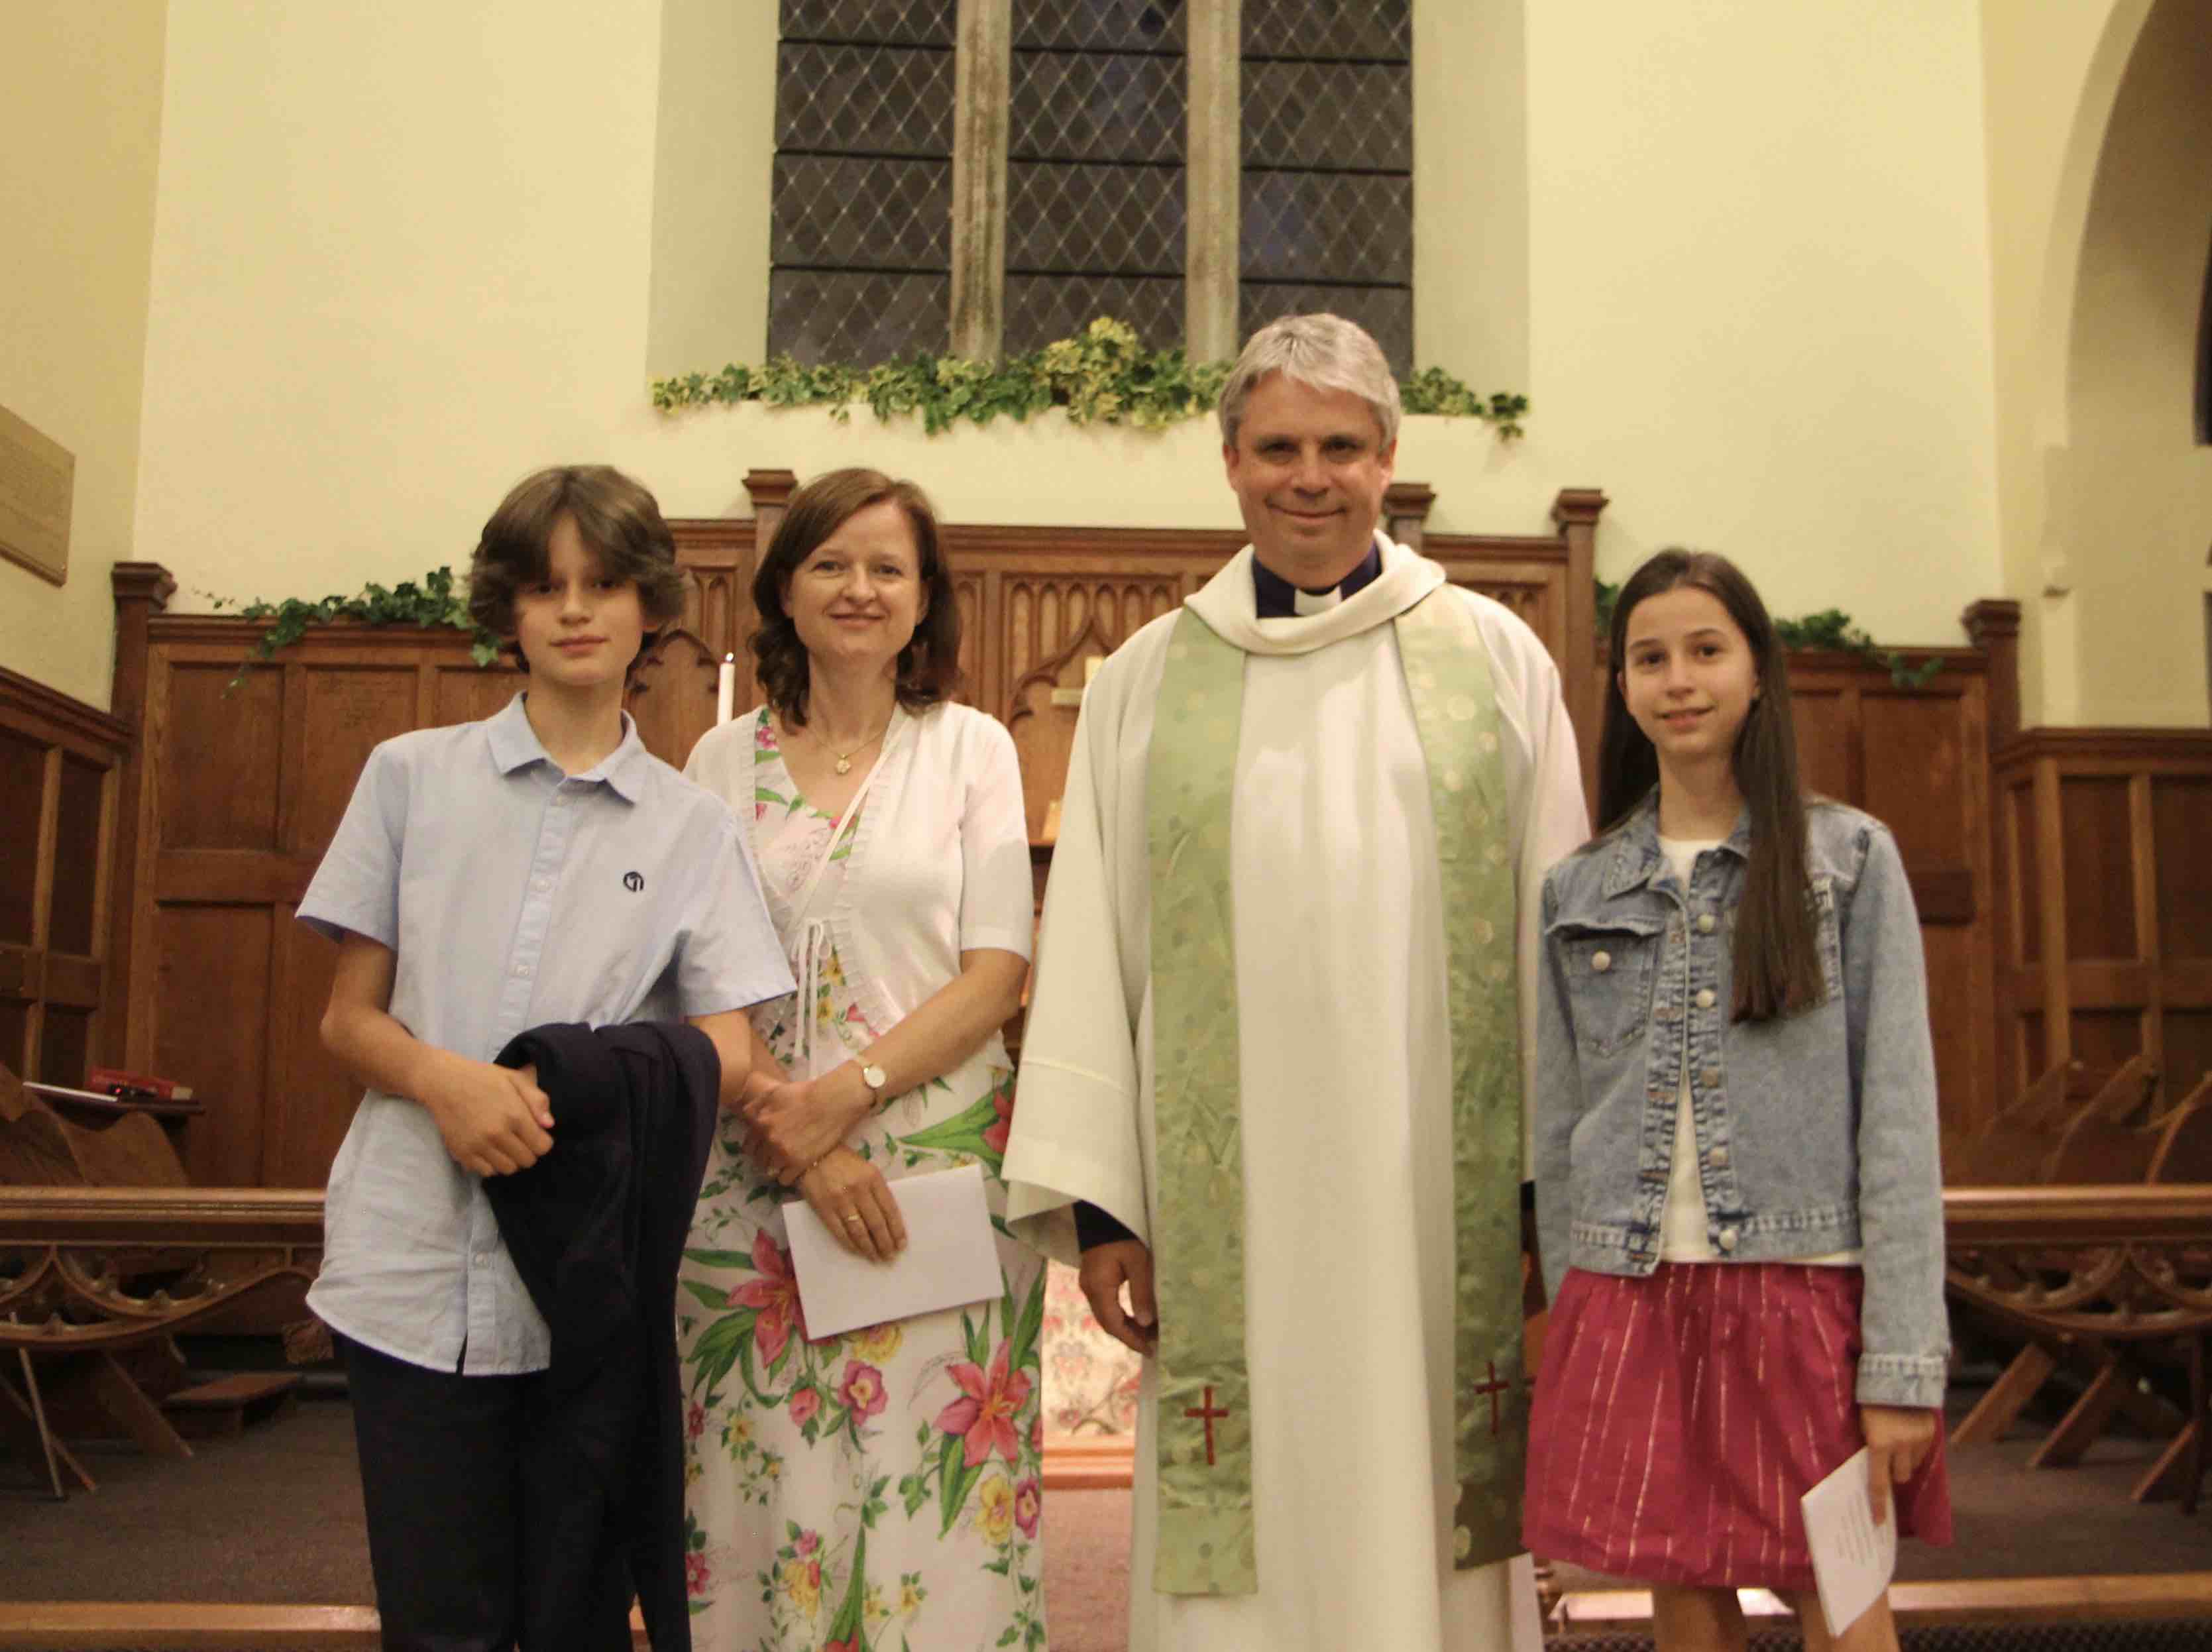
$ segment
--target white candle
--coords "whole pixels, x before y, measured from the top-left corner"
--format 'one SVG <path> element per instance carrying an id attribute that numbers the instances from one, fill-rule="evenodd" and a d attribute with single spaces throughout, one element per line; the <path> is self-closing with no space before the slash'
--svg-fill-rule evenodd
<path id="1" fill-rule="evenodd" d="M 718 672 L 716 721 L 718 726 L 730 721 L 733 714 L 735 683 L 734 653 L 726 653 Z"/>

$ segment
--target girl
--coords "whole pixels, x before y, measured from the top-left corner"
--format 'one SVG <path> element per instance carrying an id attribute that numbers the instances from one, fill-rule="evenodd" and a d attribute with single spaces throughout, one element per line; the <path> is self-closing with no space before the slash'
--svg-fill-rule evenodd
<path id="1" fill-rule="evenodd" d="M 1763 603 L 1741 572 L 1719 556 L 1665 550 L 1636 570 L 1616 603 L 1600 768 L 1600 836 L 1550 872 L 1544 890 L 1535 1161 L 1541 1259 L 1554 1308 L 1533 1412 L 1524 1538 L 1534 1553 L 1650 1583 L 1661 1652 L 1745 1646 L 1737 1586 L 1770 1586 L 1794 1595 L 1808 1649 L 1896 1649 L 1886 1601 L 1832 1640 L 1817 1601 L 1798 1498 L 1865 1444 L 1875 1520 L 1889 1518 L 1893 1485 L 1902 1531 L 1948 1543 L 1950 1519 L 1939 1420 L 1948 1361 L 1935 1084 L 1918 924 L 1894 839 L 1869 815 L 1800 792 L 1784 653 Z"/>

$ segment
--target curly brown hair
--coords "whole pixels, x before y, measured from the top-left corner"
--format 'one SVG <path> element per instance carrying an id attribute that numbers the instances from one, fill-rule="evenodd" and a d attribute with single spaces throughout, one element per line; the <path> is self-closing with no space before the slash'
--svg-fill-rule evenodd
<path id="1" fill-rule="evenodd" d="M 926 607 L 912 637 L 897 658 L 896 682 L 896 701 L 909 712 L 920 710 L 951 696 L 959 687 L 960 614 L 933 507 L 918 485 L 872 469 L 849 466 L 818 476 L 793 495 L 755 575 L 751 594 L 760 623 L 748 643 L 757 659 L 757 674 L 767 701 L 787 726 L 804 726 L 810 683 L 810 659 L 786 605 L 786 591 L 796 569 L 854 514 L 878 503 L 896 502 L 908 520 L 915 546 Z"/>
<path id="2" fill-rule="evenodd" d="M 529 668 L 514 641 L 517 592 L 548 575 L 550 538 L 561 517 L 568 516 L 608 576 L 635 583 L 647 630 L 631 669 L 652 650 L 660 630 L 682 615 L 688 587 L 687 576 L 677 562 L 674 541 L 651 491 L 611 465 L 571 465 L 541 469 L 517 483 L 487 520 L 470 563 L 469 612 L 477 623 L 506 640 L 507 650 L 526 671 Z"/>

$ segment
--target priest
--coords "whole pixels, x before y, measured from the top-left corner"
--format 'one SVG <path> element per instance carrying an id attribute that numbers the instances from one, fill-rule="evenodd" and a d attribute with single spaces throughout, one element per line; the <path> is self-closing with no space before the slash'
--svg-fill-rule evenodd
<path id="1" fill-rule="evenodd" d="M 1139 1411 L 1129 1646 L 1163 1652 L 1269 1652 L 1361 1645 L 1504 1650 L 1512 1643 L 1507 1561 L 1517 1552 L 1527 1391 L 1521 1357 L 1520 1215 L 1540 877 L 1588 831 L 1573 737 L 1553 660 L 1518 618 L 1378 531 L 1401 416 L 1398 389 L 1374 340 L 1339 317 L 1283 319 L 1251 338 L 1220 395 L 1224 465 L 1252 543 L 1187 603 L 1129 638 L 1089 686 L 1074 738 L 1005 1169 L 1016 1231 L 1079 1269 L 1101 1325 L 1147 1357 Z"/>

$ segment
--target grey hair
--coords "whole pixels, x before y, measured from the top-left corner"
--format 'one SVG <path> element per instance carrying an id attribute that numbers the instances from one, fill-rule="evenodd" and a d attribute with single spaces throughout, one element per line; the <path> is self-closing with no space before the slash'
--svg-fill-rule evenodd
<path id="1" fill-rule="evenodd" d="M 1224 445 L 1235 447 L 1249 396 L 1261 380 L 1276 371 L 1312 388 L 1349 392 L 1365 399 L 1376 416 L 1385 447 L 1395 440 L 1401 420 L 1400 391 L 1382 352 L 1370 335 L 1356 324 L 1330 313 L 1284 316 L 1257 331 L 1246 343 L 1220 392 L 1217 412 Z"/>

